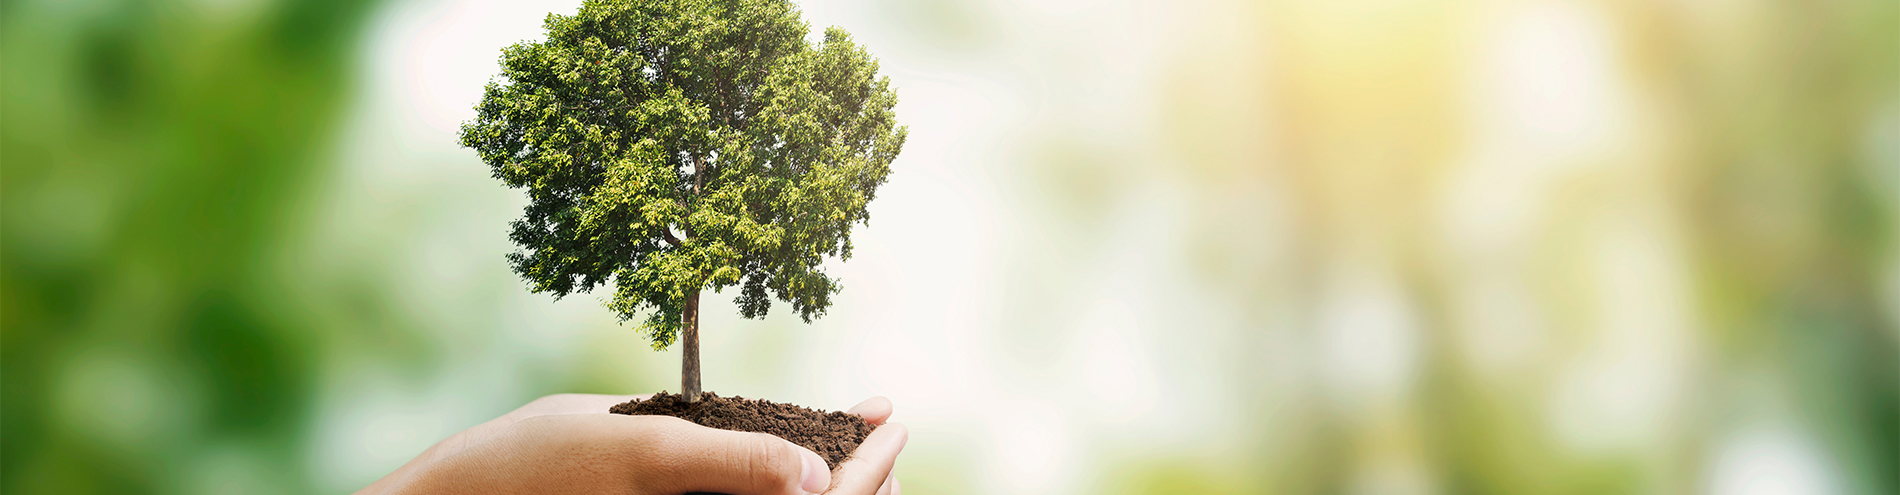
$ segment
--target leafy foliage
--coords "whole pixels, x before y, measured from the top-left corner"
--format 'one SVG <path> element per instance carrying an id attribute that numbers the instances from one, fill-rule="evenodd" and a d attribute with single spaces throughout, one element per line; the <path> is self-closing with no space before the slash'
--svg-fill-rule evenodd
<path id="1" fill-rule="evenodd" d="M 877 77 L 878 63 L 840 28 L 827 29 L 821 44 L 804 40 L 808 28 L 791 2 L 780 0 L 602 0 L 586 2 L 574 16 L 549 15 L 546 41 L 520 43 L 503 50 L 501 80 L 488 83 L 475 120 L 464 124 L 461 137 L 509 187 L 526 189 L 532 202 L 513 225 L 512 238 L 523 250 L 508 255 L 515 271 L 541 291 L 560 297 L 612 283 L 615 291 L 608 305 L 624 321 L 646 311 L 644 330 L 661 350 L 677 338 L 686 299 L 702 290 L 739 286 L 740 313 L 751 319 L 767 315 L 773 297 L 790 303 L 806 321 L 823 314 L 839 286 L 819 266 L 826 256 L 850 257 L 852 224 L 868 222 L 867 207 L 905 141 L 906 130 L 896 124 L 888 78 Z"/>

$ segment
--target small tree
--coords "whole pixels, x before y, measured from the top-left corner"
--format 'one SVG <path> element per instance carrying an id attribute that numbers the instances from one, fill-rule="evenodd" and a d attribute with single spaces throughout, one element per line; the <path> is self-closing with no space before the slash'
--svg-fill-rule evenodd
<path id="1" fill-rule="evenodd" d="M 701 391 L 698 343 L 700 292 L 738 286 L 739 313 L 750 319 L 766 316 L 774 297 L 790 303 L 806 322 L 824 313 L 839 285 L 820 266 L 825 256 L 850 257 L 852 224 L 868 221 L 867 207 L 905 141 L 906 129 L 896 125 L 888 78 L 877 77 L 877 62 L 840 28 L 827 29 L 822 44 L 805 41 L 808 28 L 793 5 L 786 0 L 588 0 L 574 16 L 549 15 L 546 41 L 518 43 L 503 50 L 501 80 L 488 83 L 475 120 L 463 124 L 461 137 L 508 187 L 527 189 L 531 202 L 512 226 L 512 239 L 522 249 L 507 256 L 515 271 L 532 284 L 532 290 L 560 297 L 612 283 L 615 291 L 607 305 L 624 321 L 645 313 L 642 329 L 657 351 L 683 339 L 682 394 L 696 402 Z"/>

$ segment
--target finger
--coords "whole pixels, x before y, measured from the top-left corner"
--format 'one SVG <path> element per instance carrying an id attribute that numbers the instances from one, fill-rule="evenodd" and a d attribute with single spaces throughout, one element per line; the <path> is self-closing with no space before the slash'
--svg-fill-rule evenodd
<path id="1" fill-rule="evenodd" d="M 894 473 L 894 469 L 886 478 L 878 490 L 876 495 L 891 495 L 895 490 L 894 486 L 895 482 Z"/>
<path id="2" fill-rule="evenodd" d="M 840 465 L 833 477 L 833 482 L 827 494 L 848 495 L 872 495 L 877 493 L 884 480 L 889 477 L 896 458 L 907 442 L 909 432 L 902 424 L 888 423 L 877 428 L 859 445 L 850 458 Z"/>
<path id="3" fill-rule="evenodd" d="M 740 495 L 766 495 L 820 493 L 830 484 L 831 476 L 823 459 L 814 452 L 772 435 L 731 431 L 704 427 L 676 418 L 664 416 L 621 417 L 627 419 L 649 419 L 657 424 L 629 425 L 639 429 L 631 433 L 644 442 L 634 447 L 643 453 L 635 464 L 641 479 L 664 480 L 675 492 L 713 492 Z"/>
<path id="4" fill-rule="evenodd" d="M 892 488 L 891 495 L 901 495 L 902 491 L 901 484 L 894 476 L 891 480 L 891 484 Z"/>
<path id="5" fill-rule="evenodd" d="M 887 398 L 880 396 L 867 399 L 851 408 L 846 412 L 859 416 L 874 425 L 883 425 L 893 413 L 893 405 Z"/>

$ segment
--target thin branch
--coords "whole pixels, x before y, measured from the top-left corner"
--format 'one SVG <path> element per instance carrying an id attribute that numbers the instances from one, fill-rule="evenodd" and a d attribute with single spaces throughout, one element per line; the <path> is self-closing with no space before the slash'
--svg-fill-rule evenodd
<path id="1" fill-rule="evenodd" d="M 690 159 L 693 167 L 693 193 L 696 197 L 702 194 L 703 174 L 703 168 L 700 160 L 694 159 Z"/>

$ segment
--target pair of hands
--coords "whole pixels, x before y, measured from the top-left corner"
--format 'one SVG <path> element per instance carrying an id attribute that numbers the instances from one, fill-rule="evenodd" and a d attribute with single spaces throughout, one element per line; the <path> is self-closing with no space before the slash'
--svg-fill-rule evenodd
<path id="1" fill-rule="evenodd" d="M 458 433 L 433 446 L 391 474 L 360 491 L 357 495 L 463 493 L 580 493 L 673 494 L 711 492 L 739 495 L 793 495 L 815 493 L 846 495 L 894 495 L 902 492 L 891 469 L 909 434 L 903 425 L 886 422 L 893 411 L 890 401 L 881 397 L 870 398 L 847 411 L 878 426 L 835 472 L 814 452 L 772 435 L 712 429 L 670 416 L 630 416 L 605 413 L 611 406 L 644 396 L 561 394 L 541 398 L 500 417 Z"/>

